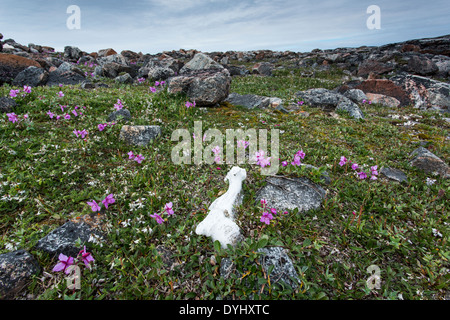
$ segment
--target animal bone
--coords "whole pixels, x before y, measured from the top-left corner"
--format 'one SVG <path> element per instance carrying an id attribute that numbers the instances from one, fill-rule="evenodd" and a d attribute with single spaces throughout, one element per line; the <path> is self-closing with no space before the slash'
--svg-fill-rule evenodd
<path id="1" fill-rule="evenodd" d="M 213 241 L 218 240 L 223 248 L 226 249 L 228 244 L 235 245 L 241 236 L 240 229 L 234 220 L 234 208 L 242 203 L 242 196 L 241 192 L 242 188 L 242 183 L 246 178 L 246 170 L 235 166 L 228 173 L 224 179 L 224 181 L 229 181 L 229 187 L 227 192 L 212 202 L 212 203 L 209 207 L 209 212 L 205 219 L 198 225 L 195 231 L 197 235 L 202 235 L 211 237 Z"/>

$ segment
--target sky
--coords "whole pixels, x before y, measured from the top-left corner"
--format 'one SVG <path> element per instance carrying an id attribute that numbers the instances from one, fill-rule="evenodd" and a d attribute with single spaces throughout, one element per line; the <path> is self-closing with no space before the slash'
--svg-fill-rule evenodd
<path id="1" fill-rule="evenodd" d="M 408 1 L 388 0 L 211 0 L 137 0 L 133 1 L 101 0 L 0 0 L 0 30 L 5 40 L 10 38 L 24 45 L 31 43 L 53 47 L 58 51 L 63 51 L 65 46 L 75 46 L 88 53 L 112 47 L 117 52 L 124 50 L 153 54 L 180 49 L 194 49 L 205 52 L 262 50 L 308 52 L 316 48 L 329 49 L 344 47 L 376 46 L 409 40 L 450 34 L 450 0 L 412 0 Z M 380 8 L 378 19 L 373 20 L 375 12 L 366 10 L 373 4 Z M 380 29 L 370 29 L 367 25 L 367 20 L 379 21 Z M 75 12 L 66 10 L 72 5 L 79 7 L 79 16 L 74 16 Z M 79 21 L 79 28 L 68 28 L 68 21 L 72 24 Z"/>

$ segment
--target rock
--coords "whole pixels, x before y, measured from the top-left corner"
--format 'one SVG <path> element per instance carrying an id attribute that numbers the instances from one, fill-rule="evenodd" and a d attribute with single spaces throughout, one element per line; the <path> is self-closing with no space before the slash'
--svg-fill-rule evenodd
<path id="1" fill-rule="evenodd" d="M 80 69 L 71 63 L 66 62 L 62 62 L 58 67 L 58 70 L 63 71 L 72 71 L 81 75 L 82 76 L 84 76 L 84 72 Z"/>
<path id="2" fill-rule="evenodd" d="M 33 275 L 37 275 L 41 269 L 38 262 L 31 254 L 24 250 L 16 250 L 16 251 L 5 253 L 0 255 L 0 299 L 11 299 L 25 287 Z"/>
<path id="3" fill-rule="evenodd" d="M 116 63 L 123 66 L 127 66 L 128 64 L 126 58 L 120 54 L 114 54 L 104 57 L 99 57 L 97 60 L 100 66 L 111 63 Z"/>
<path id="4" fill-rule="evenodd" d="M 131 120 L 131 115 L 129 110 L 125 109 L 122 109 L 115 111 L 108 115 L 107 119 L 106 120 L 107 122 L 111 122 L 116 121 L 120 118 L 124 121 L 126 122 L 130 120 Z"/>
<path id="5" fill-rule="evenodd" d="M 391 64 L 384 63 L 376 60 L 369 60 L 371 59 L 363 61 L 359 66 L 357 72 L 357 76 L 362 77 L 366 77 L 370 74 L 382 75 L 394 70 L 394 66 Z"/>
<path id="6" fill-rule="evenodd" d="M 410 155 L 410 157 L 413 157 L 409 162 L 410 165 L 415 167 L 423 171 L 428 174 L 438 175 L 441 177 L 446 179 L 450 177 L 450 167 L 442 160 L 424 147 L 419 147 L 413 151 Z"/>
<path id="7" fill-rule="evenodd" d="M 82 55 L 82 53 L 80 49 L 76 47 L 72 46 L 65 46 L 64 51 L 64 58 L 70 60 L 78 60 Z"/>
<path id="8" fill-rule="evenodd" d="M 272 71 L 274 67 L 271 63 L 265 62 L 255 64 L 252 68 L 252 74 L 257 74 L 265 76 L 272 76 Z"/>
<path id="9" fill-rule="evenodd" d="M 14 108 L 17 104 L 15 100 L 11 98 L 7 97 L 0 97 L 0 113 L 8 113 L 12 112 Z"/>
<path id="10" fill-rule="evenodd" d="M 102 49 L 98 51 L 98 57 L 106 57 L 108 56 L 117 54 L 117 53 L 114 49 L 110 48 L 106 49 Z"/>
<path id="11" fill-rule="evenodd" d="M 422 55 L 423 56 L 412 56 L 409 61 L 408 64 L 408 71 L 413 73 L 419 75 L 425 76 L 432 75 L 438 72 L 439 70 L 435 63 L 430 59 Z"/>
<path id="12" fill-rule="evenodd" d="M 208 215 L 196 226 L 195 233 L 198 235 L 203 235 L 212 238 L 212 241 L 219 241 L 223 249 L 226 249 L 228 245 L 235 246 L 242 238 L 240 229 L 235 220 L 235 208 L 242 203 L 242 183 L 247 177 L 245 169 L 234 166 L 227 174 L 224 180 L 229 182 L 228 191 L 219 197 L 210 204 Z"/>
<path id="13" fill-rule="evenodd" d="M 118 76 L 114 79 L 116 83 L 128 84 L 132 84 L 134 81 L 130 74 L 126 73 L 123 75 Z"/>
<path id="14" fill-rule="evenodd" d="M 0 86 L 4 83 L 11 83 L 18 74 L 22 71 L 31 66 L 39 68 L 41 67 L 39 63 L 34 60 L 12 54 L 0 53 Z"/>
<path id="15" fill-rule="evenodd" d="M 85 79 L 84 76 L 72 71 L 64 71 L 57 69 L 49 73 L 48 81 L 47 82 L 47 86 L 55 86 L 60 84 L 69 85 L 74 85 L 82 83 Z"/>
<path id="16" fill-rule="evenodd" d="M 250 94 L 241 95 L 236 93 L 231 93 L 225 100 L 225 102 L 227 102 L 233 105 L 238 106 L 243 106 L 249 109 L 263 109 L 269 107 L 270 103 L 270 98 L 268 97 L 261 96 Z"/>
<path id="17" fill-rule="evenodd" d="M 152 81 L 164 81 L 171 77 L 175 75 L 175 71 L 169 67 L 158 61 L 152 61 L 144 68 L 148 69 L 146 76 Z"/>
<path id="18" fill-rule="evenodd" d="M 384 106 L 392 108 L 396 108 L 400 106 L 400 101 L 393 97 L 386 96 L 381 94 L 367 93 L 367 99 L 371 101 L 373 103 L 379 104 Z"/>
<path id="19" fill-rule="evenodd" d="M 82 82 L 80 87 L 83 89 L 94 89 L 96 87 L 95 84 L 89 81 L 86 80 Z"/>
<path id="20" fill-rule="evenodd" d="M 343 95 L 351 100 L 356 103 L 362 103 L 365 101 L 369 100 L 365 93 L 362 90 L 358 89 L 348 89 L 350 90 L 345 91 Z"/>
<path id="21" fill-rule="evenodd" d="M 102 233 L 99 230 L 84 222 L 76 223 L 73 221 L 68 221 L 60 227 L 52 231 L 37 242 L 35 249 L 48 253 L 52 256 L 57 256 L 61 253 L 67 256 L 76 257 L 81 248 L 75 246 L 75 242 L 80 239 L 82 243 L 87 243 L 93 234 L 98 237 L 103 237 Z"/>
<path id="22" fill-rule="evenodd" d="M 207 70 L 192 71 L 189 73 L 185 73 L 182 75 L 173 77 L 168 79 L 168 92 L 176 94 L 182 92 L 186 94 L 191 101 L 195 101 L 197 106 L 211 106 L 223 101 L 228 97 L 231 84 L 231 77 L 226 69 L 219 71 L 212 69 Z"/>
<path id="23" fill-rule="evenodd" d="M 352 118 L 357 119 L 364 119 L 364 115 L 363 113 L 356 104 L 349 99 L 348 99 L 344 97 L 344 98 L 340 100 L 336 107 L 336 111 L 344 111 L 348 113 Z"/>
<path id="24" fill-rule="evenodd" d="M 269 278 L 272 285 L 279 283 L 283 283 L 287 284 L 294 289 L 298 288 L 301 285 L 301 281 L 298 276 L 296 269 L 285 248 L 281 247 L 269 247 L 265 248 L 260 248 L 256 251 L 262 254 L 258 259 L 258 264 L 262 266 L 264 271 Z M 237 270 L 242 266 L 236 266 L 234 262 L 228 258 L 221 258 L 220 274 L 226 281 L 232 274 L 236 274 L 237 278 L 243 278 L 244 272 L 246 270 Z M 269 274 L 269 268 L 272 268 L 271 272 Z M 255 288 L 256 291 L 261 288 Z"/>
<path id="25" fill-rule="evenodd" d="M 297 91 L 296 96 L 306 104 L 312 107 L 320 107 L 326 109 L 327 111 L 332 110 L 340 110 L 348 112 L 350 116 L 356 119 L 363 119 L 364 117 L 363 113 L 355 103 L 341 94 L 332 91 L 327 89 L 321 88 L 316 88 L 298 92 Z"/>
<path id="26" fill-rule="evenodd" d="M 182 74 L 189 73 L 193 71 L 209 69 L 222 70 L 224 69 L 224 67 L 206 55 L 202 53 L 197 53 L 193 58 L 180 69 L 180 74 Z"/>
<path id="27" fill-rule="evenodd" d="M 19 73 L 15 78 L 12 84 L 15 86 L 19 86 L 22 87 L 26 85 L 33 87 L 45 85 L 48 79 L 49 75 L 43 68 L 39 68 L 32 66 L 31 66 Z"/>
<path id="28" fill-rule="evenodd" d="M 161 127 L 156 125 L 143 125 L 135 126 L 125 125 L 121 128 L 120 135 L 120 139 L 124 140 L 127 144 L 139 146 L 145 146 L 161 134 Z"/>
<path id="29" fill-rule="evenodd" d="M 325 190 L 320 186 L 306 178 L 302 177 L 296 178 L 288 178 L 273 176 L 271 176 L 266 178 L 267 185 L 260 189 L 256 194 L 257 202 L 264 198 L 267 202 L 267 207 L 277 209 L 277 211 L 292 210 L 297 208 L 299 212 L 305 212 L 310 210 L 319 208 L 325 198 L 326 194 Z"/>
<path id="30" fill-rule="evenodd" d="M 400 170 L 394 168 L 386 167 L 382 167 L 379 172 L 388 178 L 399 182 L 407 182 L 408 180 L 406 174 L 404 173 Z"/>
<path id="31" fill-rule="evenodd" d="M 387 96 L 396 98 L 400 102 L 400 106 L 405 106 L 411 104 L 411 99 L 408 95 L 406 91 L 402 87 L 402 86 L 391 80 L 385 79 L 369 79 L 371 80 L 366 80 L 357 85 L 354 89 L 359 89 L 363 91 L 366 95 L 369 93 L 381 94 Z"/>
<path id="32" fill-rule="evenodd" d="M 225 67 L 229 72 L 231 76 L 244 76 L 250 74 L 250 71 L 244 66 L 226 65 Z"/>
<path id="33" fill-rule="evenodd" d="M 100 76 L 111 78 L 115 78 L 119 76 L 119 74 L 123 72 L 126 73 L 130 73 L 132 72 L 131 68 L 125 65 L 114 62 L 109 62 L 96 67 L 94 70 L 94 74 Z"/>
<path id="34" fill-rule="evenodd" d="M 120 54 L 124 57 L 130 62 L 135 62 L 141 58 L 142 54 L 139 54 L 135 52 L 128 50 L 122 50 Z"/>
<path id="35" fill-rule="evenodd" d="M 392 77 L 387 81 L 391 81 L 405 93 L 408 100 L 413 104 L 415 108 L 426 109 L 432 107 L 444 108 L 450 109 L 450 84 L 420 76 L 403 73 Z"/>
<path id="36" fill-rule="evenodd" d="M 450 76 L 450 57 L 440 55 L 432 57 L 432 61 L 434 62 L 438 69 L 436 76 L 443 78 Z"/>

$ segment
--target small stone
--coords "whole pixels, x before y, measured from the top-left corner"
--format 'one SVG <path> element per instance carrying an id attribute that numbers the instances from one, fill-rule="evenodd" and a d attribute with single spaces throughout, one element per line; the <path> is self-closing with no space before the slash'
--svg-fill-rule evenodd
<path id="1" fill-rule="evenodd" d="M 145 146 L 161 134 L 161 127 L 156 125 L 142 125 L 136 126 L 124 125 L 121 129 L 120 135 L 120 139 L 124 140 L 127 144 L 139 146 Z"/>
<path id="2" fill-rule="evenodd" d="M 379 172 L 388 178 L 399 182 L 407 182 L 408 179 L 407 178 L 406 174 L 399 170 L 394 168 L 386 167 L 382 167 Z"/>

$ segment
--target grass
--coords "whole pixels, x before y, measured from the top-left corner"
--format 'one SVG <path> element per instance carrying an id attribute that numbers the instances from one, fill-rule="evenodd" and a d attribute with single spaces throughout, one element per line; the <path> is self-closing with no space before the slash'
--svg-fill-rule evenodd
<path id="1" fill-rule="evenodd" d="M 0 254 L 21 248 L 28 250 L 37 258 L 43 269 L 31 282 L 19 299 L 277 299 L 442 299 L 449 294 L 449 212 L 448 207 L 449 181 L 425 174 L 408 165 L 409 153 L 418 147 L 420 141 L 427 141 L 429 150 L 448 162 L 449 148 L 447 139 L 449 126 L 439 113 L 420 111 L 410 107 L 394 110 L 377 105 L 361 105 L 367 119 L 356 121 L 343 114 L 332 117 L 324 111 L 303 106 L 310 116 L 274 113 L 270 110 L 245 110 L 225 103 L 217 108 L 185 108 L 186 97 L 165 92 L 149 93 L 149 83 L 138 85 L 118 85 L 107 79 L 101 79 L 111 87 L 85 91 L 78 86 L 34 88 L 25 98 L 16 98 L 18 106 L 14 111 L 20 118 L 27 112 L 30 121 L 12 124 L 4 113 L 0 119 Z M 195 234 L 194 228 L 206 216 L 208 205 L 229 188 L 223 179 L 231 165 L 174 165 L 171 160 L 171 151 L 176 143 L 171 141 L 171 133 L 176 129 L 187 129 L 193 132 L 194 122 L 202 120 L 204 131 L 210 128 L 249 129 L 276 128 L 280 130 L 280 159 L 291 161 L 294 154 L 301 149 L 307 154 L 303 162 L 327 170 L 333 182 L 325 187 L 328 196 L 320 209 L 301 214 L 294 211 L 276 218 L 269 226 L 258 221 L 262 210 L 255 203 L 255 193 L 265 182 L 257 166 L 246 164 L 240 166 L 248 170 L 244 185 L 244 202 L 238 209 L 237 218 L 246 239 L 242 246 L 222 250 L 209 239 Z M 33 249 L 39 239 L 68 220 L 91 213 L 87 201 L 102 199 L 111 192 L 117 201 L 100 216 L 108 232 L 104 242 L 87 244 L 95 259 L 92 270 L 82 269 L 81 290 L 68 290 L 63 274 L 51 272 L 58 259 Z M 231 91 L 279 97 L 295 103 L 295 92 L 314 87 L 333 88 L 340 83 L 340 72 L 323 72 L 312 78 L 303 78 L 299 70 L 277 71 L 273 77 L 246 76 L 233 78 Z M 119 139 L 121 122 L 100 132 L 97 128 L 113 110 L 118 98 L 132 114 L 131 124 L 162 125 L 162 136 L 146 147 L 129 146 Z M 281 246 L 287 249 L 301 281 L 301 288 L 293 289 L 286 285 L 273 283 L 258 263 L 256 249 L 266 246 Z M 341 155 L 367 169 L 373 165 L 394 167 L 408 174 L 408 182 L 401 184 L 379 177 L 377 181 L 359 180 L 349 167 L 337 165 Z M 226 257 L 232 259 L 244 273 L 224 280 L 220 275 L 220 260 Z M 46 111 L 62 114 L 59 105 L 67 105 L 68 113 L 78 105 L 85 115 L 65 120 L 50 119 Z M 165 224 L 158 225 L 149 215 L 161 211 L 169 200 L 173 202 L 175 216 L 165 217 Z M 370 289 L 366 282 L 370 275 L 366 269 L 373 264 L 380 268 L 381 289 Z M 288 166 L 278 173 L 292 176 L 303 175 L 319 181 L 312 172 L 299 172 Z M 127 159 L 129 150 L 146 157 L 142 164 Z M 73 129 L 89 131 L 85 142 L 73 134 Z M 7 96 L 12 86 L 0 86 L 0 95 Z M 406 118 L 419 122 L 411 127 L 403 125 Z M 161 248 L 171 251 L 171 260 L 167 260 Z M 425 183 L 427 177 L 437 180 L 432 186 Z M 64 97 L 58 97 L 58 91 L 64 91 Z"/>

